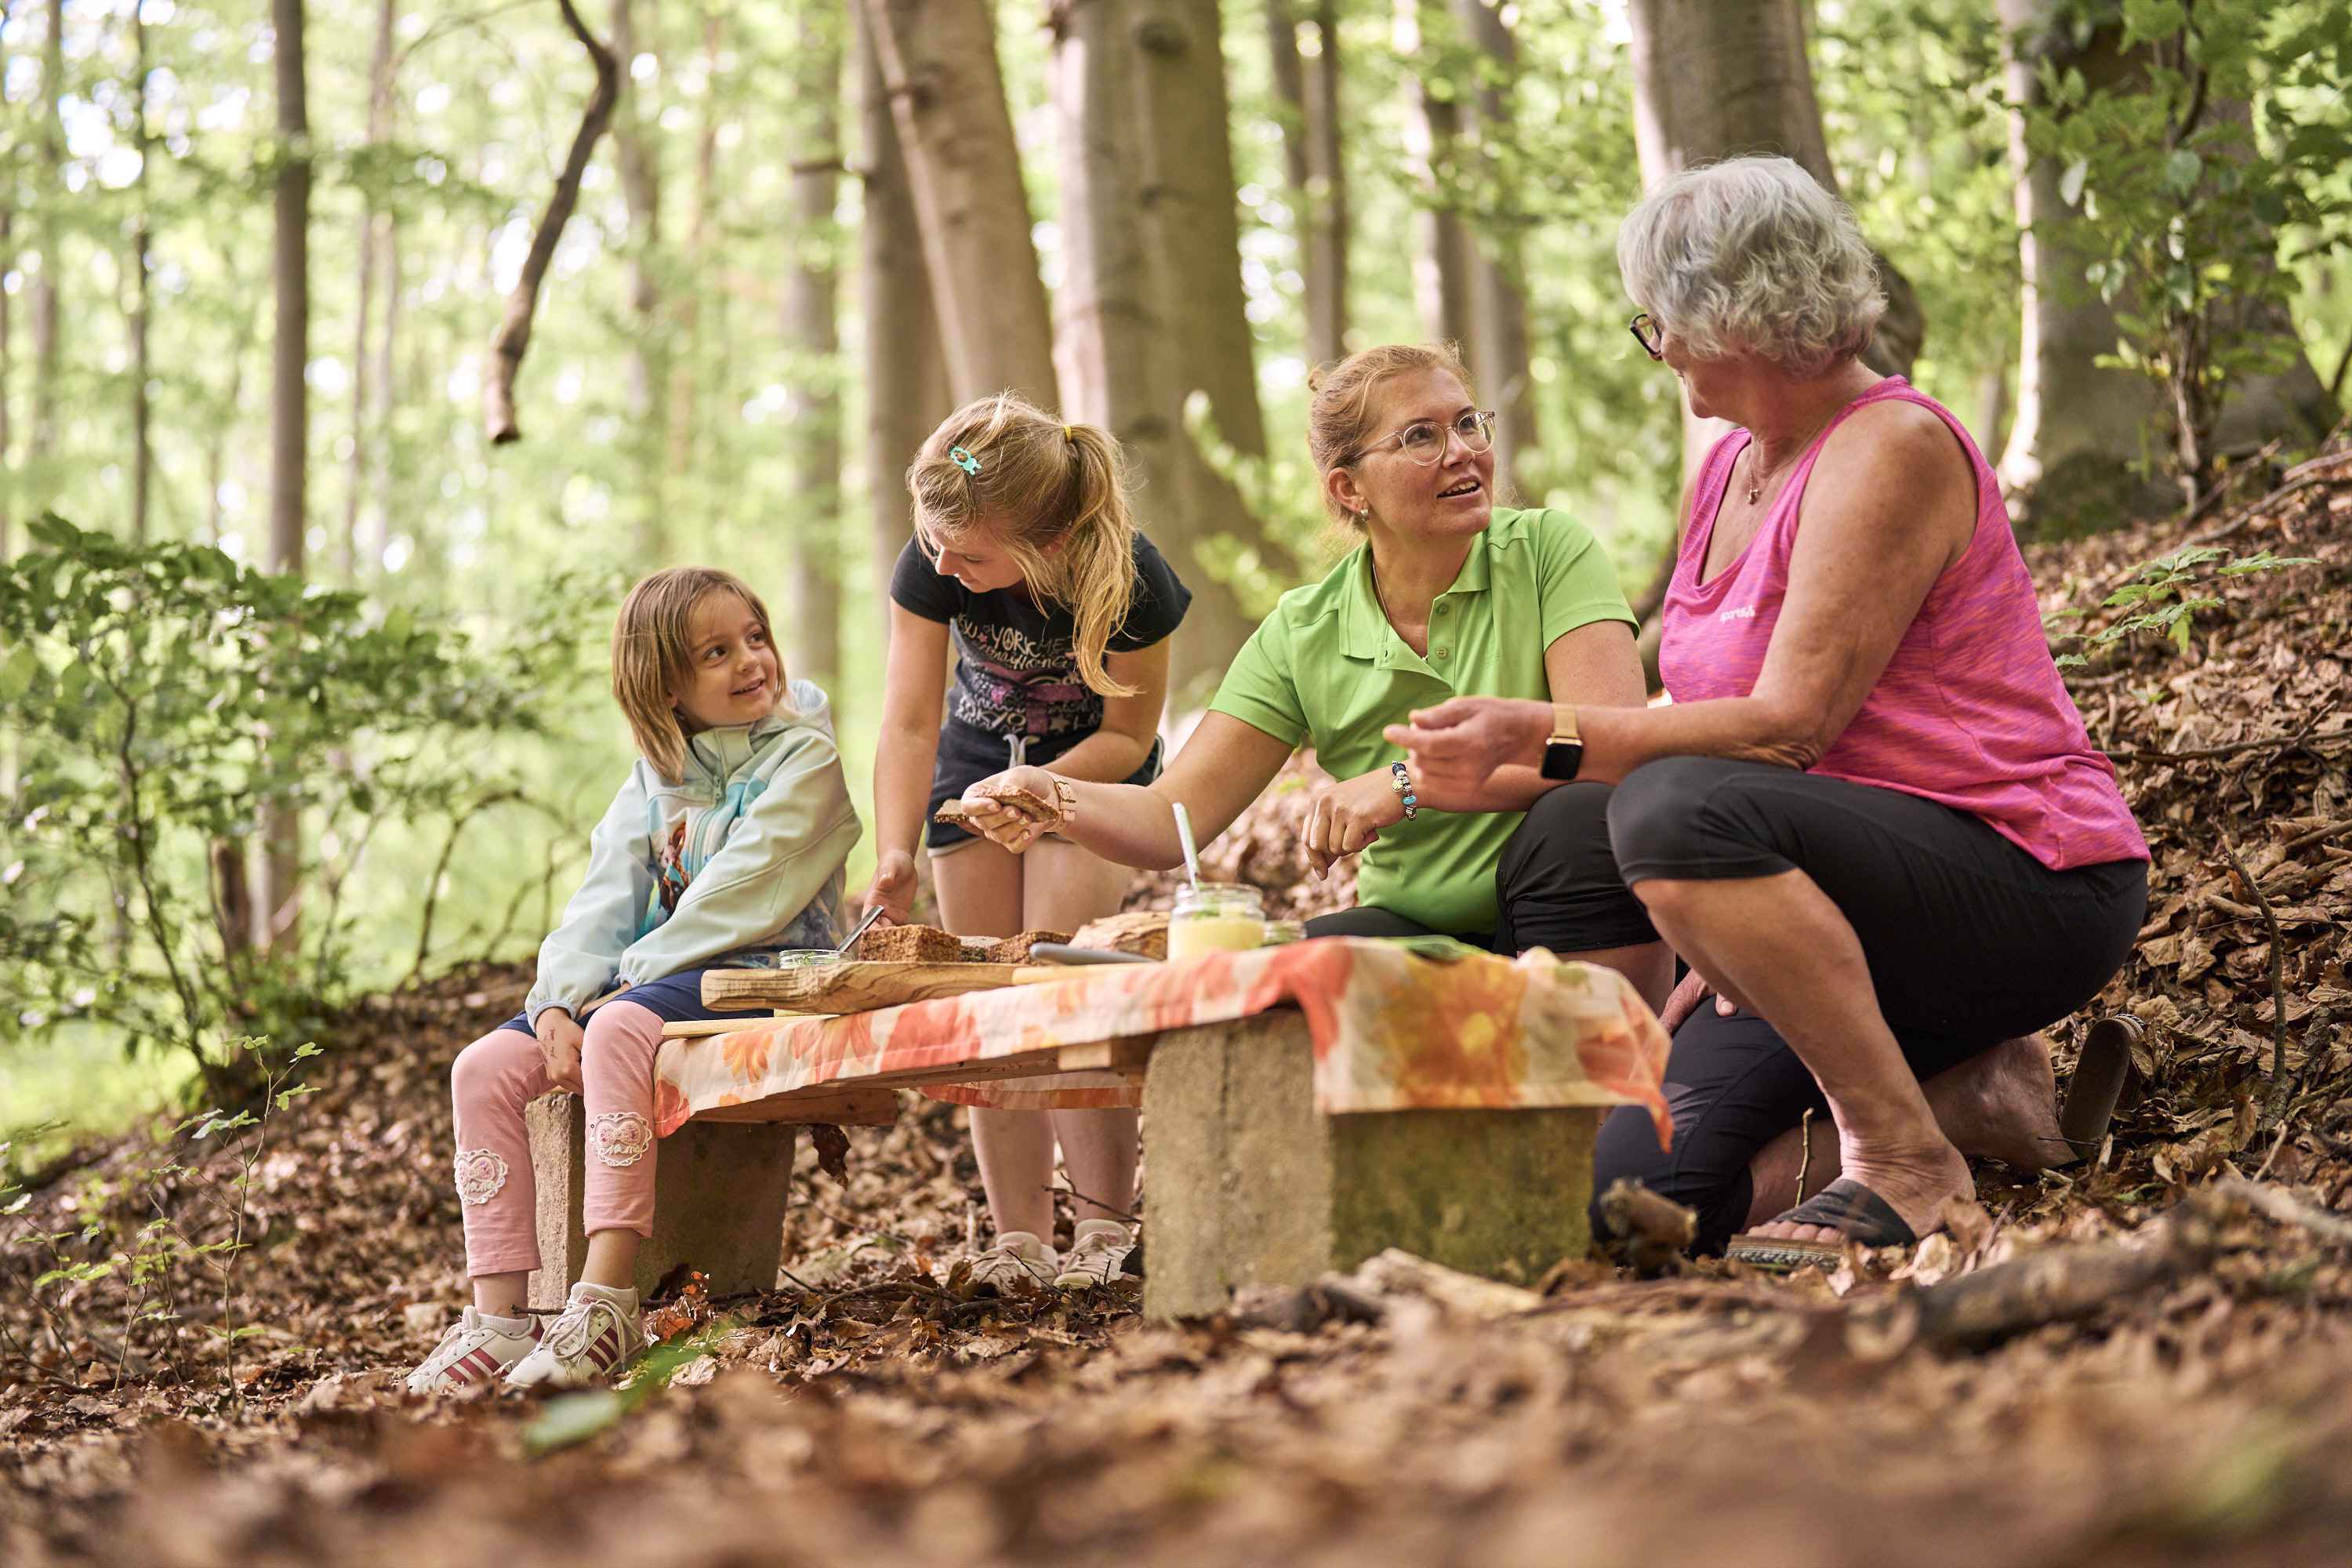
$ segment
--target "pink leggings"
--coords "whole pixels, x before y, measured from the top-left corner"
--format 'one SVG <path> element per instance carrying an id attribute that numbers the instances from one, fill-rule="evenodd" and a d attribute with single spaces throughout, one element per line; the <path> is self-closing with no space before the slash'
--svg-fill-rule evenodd
<path id="1" fill-rule="evenodd" d="M 451 1074 L 456 1125 L 456 1177 L 462 1207 L 467 1273 L 476 1276 L 526 1272 L 541 1267 L 536 1230 L 536 1197 L 524 1111 L 528 1102 L 554 1089 L 536 1038 L 503 1026 L 472 1043 L 457 1058 Z M 586 1022 L 581 1068 L 586 1120 L 584 1230 L 625 1229 L 649 1237 L 653 1214 L 657 1142 L 651 1120 L 655 1060 L 664 1022 L 659 1015 L 635 1003 L 615 999 L 593 1012 Z"/>

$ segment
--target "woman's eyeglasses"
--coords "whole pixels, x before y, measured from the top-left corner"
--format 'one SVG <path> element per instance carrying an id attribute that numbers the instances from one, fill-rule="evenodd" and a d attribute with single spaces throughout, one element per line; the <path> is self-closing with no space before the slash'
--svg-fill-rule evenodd
<path id="1" fill-rule="evenodd" d="M 1441 462 L 1446 453 L 1448 434 L 1459 439 L 1466 452 L 1475 455 L 1491 449 L 1496 415 L 1490 411 L 1465 412 L 1448 426 L 1433 420 L 1420 420 L 1363 448 L 1357 457 L 1368 456 L 1392 444 L 1412 461 L 1425 468 Z"/>
<path id="2" fill-rule="evenodd" d="M 1663 361 L 1663 330 L 1655 319 L 1645 311 L 1633 317 L 1628 328 L 1649 357 L 1654 361 Z"/>

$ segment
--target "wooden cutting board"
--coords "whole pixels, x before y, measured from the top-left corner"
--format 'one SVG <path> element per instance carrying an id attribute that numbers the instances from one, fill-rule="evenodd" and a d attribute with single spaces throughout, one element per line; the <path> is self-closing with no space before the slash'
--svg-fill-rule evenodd
<path id="1" fill-rule="evenodd" d="M 804 1014 L 841 1014 L 870 1010 L 1021 984 L 1024 970 L 1035 975 L 1036 966 L 973 963 L 858 962 L 787 970 L 710 970 L 702 978 L 702 1000 L 707 1006 L 722 1011 L 772 1010 Z"/>

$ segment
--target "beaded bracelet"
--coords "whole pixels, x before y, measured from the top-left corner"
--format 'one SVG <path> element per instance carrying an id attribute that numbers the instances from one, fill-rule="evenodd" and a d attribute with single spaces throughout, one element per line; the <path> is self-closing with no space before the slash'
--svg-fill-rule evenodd
<path id="1" fill-rule="evenodd" d="M 1406 763 L 1402 761 L 1393 761 L 1391 765 L 1392 773 L 1391 789 L 1401 799 L 1404 817 L 1410 821 L 1417 816 L 1418 802 Z"/>

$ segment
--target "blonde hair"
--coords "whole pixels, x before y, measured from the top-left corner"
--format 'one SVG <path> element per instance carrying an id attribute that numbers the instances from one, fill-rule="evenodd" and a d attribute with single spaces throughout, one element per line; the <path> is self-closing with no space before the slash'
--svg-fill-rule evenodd
<path id="1" fill-rule="evenodd" d="M 1445 342 L 1434 344 L 1384 344 L 1362 350 L 1313 371 L 1309 375 L 1308 442 L 1310 457 L 1320 477 L 1355 462 L 1371 432 L 1378 388 L 1398 376 L 1423 372 L 1440 372 L 1454 377 L 1475 405 L 1476 392 L 1456 345 Z M 1326 508 L 1345 529 L 1360 532 L 1362 522 L 1344 510 L 1325 488 Z"/>
<path id="2" fill-rule="evenodd" d="M 1137 689 L 1112 679 L 1104 662 L 1108 643 L 1125 623 L 1133 603 L 1136 525 L 1129 511 L 1119 450 L 1110 435 L 1090 425 L 1064 423 L 1010 392 L 970 403 L 950 415 L 925 442 L 906 474 L 918 538 L 934 561 L 942 544 L 980 527 L 1008 551 L 1037 599 L 1067 607 L 1076 622 L 1075 652 L 1080 677 L 1090 689 L 1104 696 L 1130 696 Z"/>
<path id="3" fill-rule="evenodd" d="M 750 608 L 772 647 L 773 638 L 768 609 L 748 584 L 732 574 L 707 567 L 676 567 L 655 573 L 634 584 L 620 608 L 612 640 L 612 692 L 629 724 L 639 752 L 666 784 L 682 784 L 688 731 L 673 696 L 692 677 L 692 615 L 704 599 L 719 592 L 735 595 Z"/>
<path id="4" fill-rule="evenodd" d="M 1887 307 L 1875 259 L 1850 208 L 1790 158 L 1755 154 L 1695 166 L 1665 179 L 1622 222 L 1616 244 L 1622 279 L 1628 294 L 1700 358 L 1720 358 L 1746 348 L 1796 379 L 1811 379 L 1862 353 Z"/>

